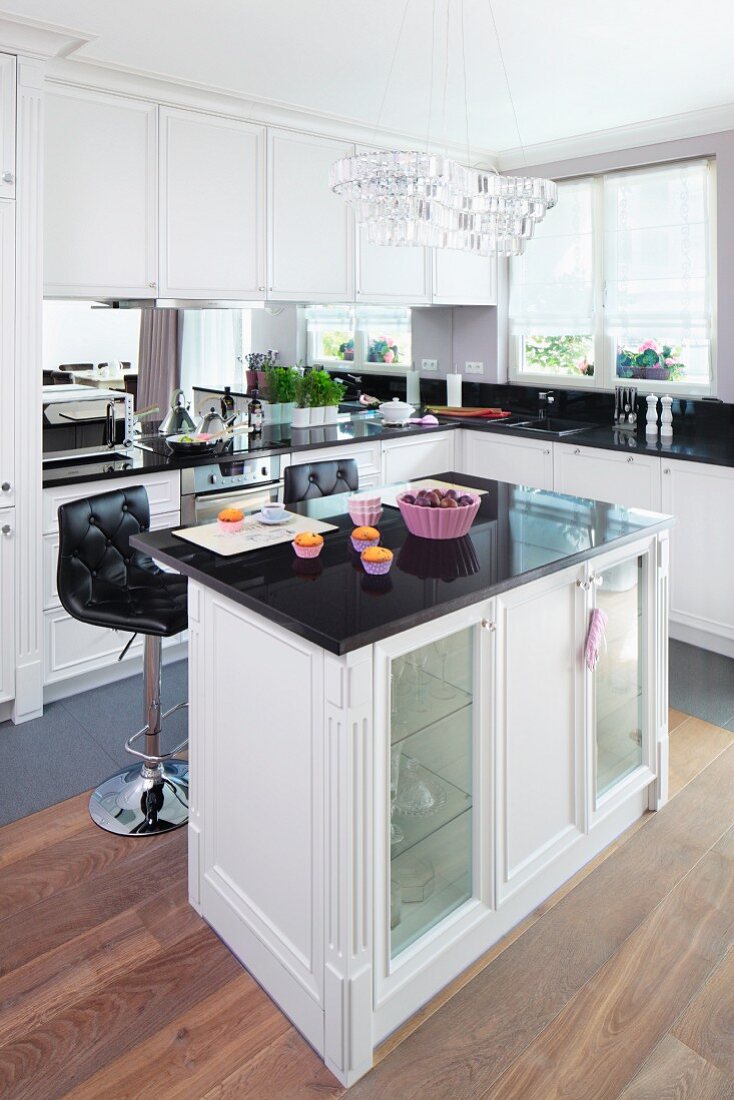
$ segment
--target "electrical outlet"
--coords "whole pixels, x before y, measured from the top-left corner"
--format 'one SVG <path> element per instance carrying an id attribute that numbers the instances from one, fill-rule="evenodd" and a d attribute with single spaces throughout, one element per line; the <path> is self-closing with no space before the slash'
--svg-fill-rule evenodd
<path id="1" fill-rule="evenodd" d="M 438 371 L 438 359 L 421 359 L 421 371 Z"/>
<path id="2" fill-rule="evenodd" d="M 484 369 L 483 362 L 479 361 L 465 361 L 465 373 L 470 374 L 484 374 Z"/>

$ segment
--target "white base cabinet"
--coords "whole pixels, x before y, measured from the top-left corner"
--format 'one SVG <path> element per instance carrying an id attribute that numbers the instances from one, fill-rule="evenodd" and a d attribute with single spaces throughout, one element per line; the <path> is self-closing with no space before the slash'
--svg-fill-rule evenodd
<path id="1" fill-rule="evenodd" d="M 614 503 L 627 507 L 659 511 L 660 507 L 660 460 L 657 456 L 615 452 L 563 443 L 553 443 L 554 472 L 553 488 L 558 492 Z"/>
<path id="2" fill-rule="evenodd" d="M 2 625 L 0 629 L 0 703 L 13 700 L 15 692 L 15 586 L 14 580 L 15 528 L 15 509 L 0 509 L 0 608 L 2 608 Z"/>
<path id="3" fill-rule="evenodd" d="M 344 1085 L 350 1085 L 371 1068 L 374 1048 L 636 819 L 665 801 L 667 756 L 666 604 L 667 532 L 655 534 L 338 658 L 198 583 L 190 582 L 190 752 L 189 886 L 191 902 L 279 1004 Z M 609 617 L 605 680 L 586 669 L 583 644 L 591 610 L 602 603 Z M 243 664 L 260 690 L 251 695 L 246 722 L 231 704 L 231 685 L 242 677 Z"/>
<path id="4" fill-rule="evenodd" d="M 436 474 L 455 469 L 455 432 L 441 432 L 417 437 L 410 437 L 382 441 L 382 483 L 388 484 Z"/>
<path id="5" fill-rule="evenodd" d="M 501 437 L 496 433 L 485 433 L 469 430 L 461 432 L 461 469 L 468 474 L 541 489 L 554 489 L 553 443 L 534 439 Z"/>
<path id="6" fill-rule="evenodd" d="M 663 458 L 661 506 L 663 511 L 677 517 L 671 532 L 671 637 L 734 657 L 734 578 L 731 549 L 734 532 L 734 469 Z"/>

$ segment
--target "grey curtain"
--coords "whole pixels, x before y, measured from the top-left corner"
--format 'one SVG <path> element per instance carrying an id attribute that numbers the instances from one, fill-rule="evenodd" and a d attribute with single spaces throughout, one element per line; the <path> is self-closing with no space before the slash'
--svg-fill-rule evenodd
<path id="1" fill-rule="evenodd" d="M 141 310 L 138 363 L 137 408 L 141 409 L 150 406 L 158 406 L 163 417 L 169 405 L 169 399 L 172 391 L 179 387 L 181 375 L 181 354 L 184 312 L 180 310 L 155 308 Z"/>

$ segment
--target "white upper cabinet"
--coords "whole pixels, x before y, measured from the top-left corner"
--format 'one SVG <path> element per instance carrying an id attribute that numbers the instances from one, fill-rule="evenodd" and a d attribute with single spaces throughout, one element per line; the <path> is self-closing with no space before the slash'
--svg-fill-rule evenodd
<path id="1" fill-rule="evenodd" d="M 176 109 L 161 108 L 159 117 L 160 179 L 160 297 L 263 299 L 265 290 L 265 229 L 264 208 L 265 180 L 265 128 L 236 120 Z"/>
<path id="2" fill-rule="evenodd" d="M 454 249 L 434 249 L 433 285 L 433 301 L 438 304 L 481 305 L 495 305 L 497 301 L 497 260 L 495 256 L 483 257 Z"/>
<path id="3" fill-rule="evenodd" d="M 0 54 L 0 199 L 15 199 L 15 175 L 16 169 L 15 156 L 16 98 L 16 59 L 13 55 Z"/>
<path id="4" fill-rule="evenodd" d="M 156 126 L 157 107 L 153 104 L 95 91 L 50 85 L 46 92 L 45 143 L 45 234 L 44 278 L 46 295 L 156 297 L 157 241 L 156 188 L 157 179 Z"/>
<path id="5" fill-rule="evenodd" d="M 288 130 L 270 130 L 268 139 L 268 297 L 276 300 L 341 302 L 354 300 L 354 238 L 353 217 L 345 202 L 330 190 L 328 182 L 329 168 L 335 160 L 353 153 L 354 145 Z"/>
<path id="6" fill-rule="evenodd" d="M 368 243 L 364 227 L 357 227 L 357 278 L 356 299 L 358 303 L 382 302 L 398 302 L 408 304 L 428 304 L 431 299 L 431 267 L 428 249 L 409 246 L 385 246 Z"/>
<path id="7" fill-rule="evenodd" d="M 627 507 L 640 508 L 656 511 L 660 509 L 660 460 L 657 455 L 629 454 L 567 444 L 554 443 L 554 488 L 558 492 L 609 502 Z"/>

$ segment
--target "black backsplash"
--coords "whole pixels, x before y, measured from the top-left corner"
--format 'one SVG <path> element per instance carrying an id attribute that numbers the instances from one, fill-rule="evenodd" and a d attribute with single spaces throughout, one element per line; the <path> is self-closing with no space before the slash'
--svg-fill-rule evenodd
<path id="1" fill-rule="evenodd" d="M 533 417 L 538 415 L 540 407 L 539 393 L 550 390 L 556 395 L 552 415 L 593 424 L 605 425 L 613 422 L 614 394 L 586 390 L 506 384 L 489 384 L 465 380 L 462 386 L 462 403 L 469 407 L 499 407 L 518 414 Z M 672 407 L 675 429 L 721 436 L 734 432 L 734 405 L 711 399 L 674 398 Z M 406 378 L 398 376 L 355 372 L 362 380 L 360 384 L 350 380 L 346 372 L 331 372 L 350 386 L 345 401 L 355 399 L 362 391 L 381 400 L 406 399 Z M 446 379 L 421 377 L 420 392 L 423 405 L 446 405 Z M 638 426 L 644 430 L 646 411 L 645 394 L 638 395 Z"/>

